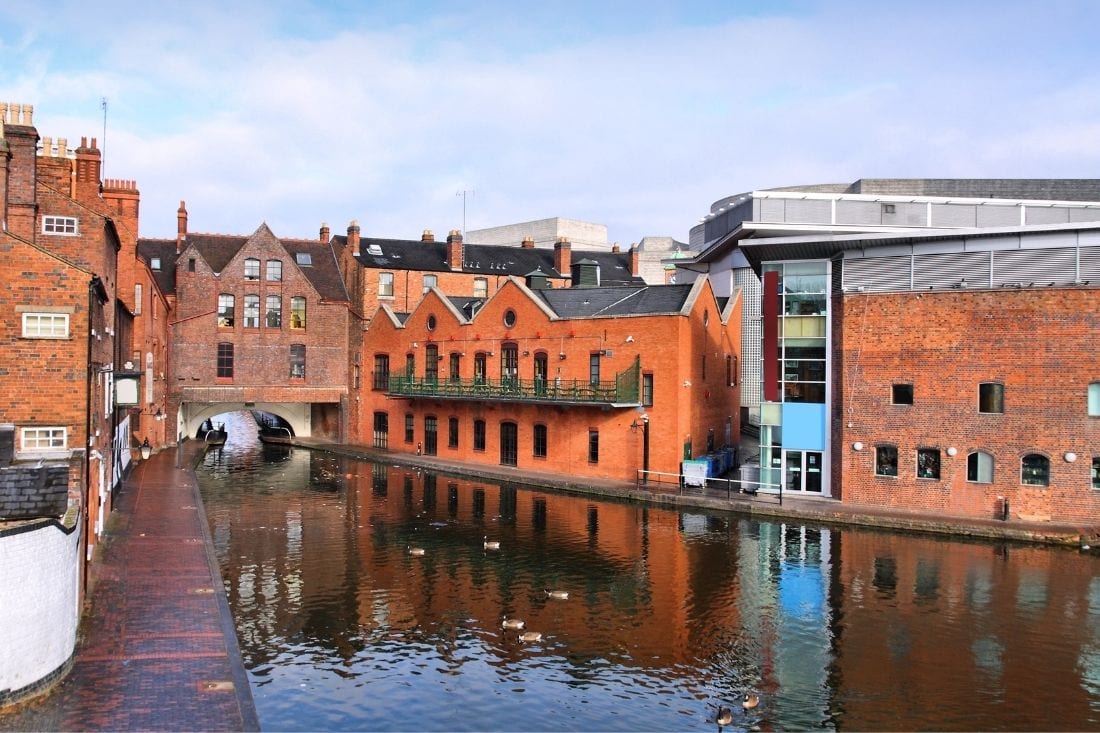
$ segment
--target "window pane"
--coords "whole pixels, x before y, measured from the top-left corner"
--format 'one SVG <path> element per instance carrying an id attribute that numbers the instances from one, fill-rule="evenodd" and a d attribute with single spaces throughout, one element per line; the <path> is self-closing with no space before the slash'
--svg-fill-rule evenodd
<path id="1" fill-rule="evenodd" d="M 218 327 L 234 327 L 235 297 L 230 294 L 221 294 L 218 299 Z"/>
<path id="2" fill-rule="evenodd" d="M 1100 489 L 1100 456 L 1094 456 L 1092 460 L 1091 473 L 1091 484 L 1093 489 Z"/>
<path id="3" fill-rule="evenodd" d="M 27 338 L 68 338 L 68 330 L 69 318 L 68 314 L 54 314 L 50 313 L 42 314 L 24 313 L 23 318 L 23 336 Z"/>
<path id="4" fill-rule="evenodd" d="M 1002 384 L 996 383 L 982 383 L 979 387 L 979 413 L 1004 413 L 1004 388 Z"/>
<path id="5" fill-rule="evenodd" d="M 893 404 L 908 405 L 913 405 L 913 385 L 909 384 L 894 384 L 892 387 L 892 400 Z"/>
<path id="6" fill-rule="evenodd" d="M 277 282 L 282 280 L 282 262 L 279 260 L 268 260 L 266 268 L 266 278 L 268 281 Z"/>
<path id="7" fill-rule="evenodd" d="M 534 439 L 533 453 L 537 457 L 546 457 L 547 453 L 547 425 L 535 424 L 533 433 Z"/>
<path id="8" fill-rule="evenodd" d="M 291 298 L 291 322 L 290 327 L 293 329 L 304 329 L 306 326 L 306 299 L 303 297 L 296 296 Z"/>
<path id="9" fill-rule="evenodd" d="M 1095 382 L 1088 385 L 1088 416 L 1100 416 L 1100 382 Z"/>
<path id="10" fill-rule="evenodd" d="M 474 449 L 481 451 L 485 450 L 486 440 L 486 423 L 482 420 L 474 420 Z"/>
<path id="11" fill-rule="evenodd" d="M 474 283 L 473 296 L 482 298 L 487 297 L 488 286 L 487 279 L 478 277 L 480 278 L 475 278 Z"/>
<path id="12" fill-rule="evenodd" d="M 642 402 L 644 406 L 652 406 L 653 402 L 654 374 L 642 374 Z"/>
<path id="13" fill-rule="evenodd" d="M 306 356 L 304 344 L 292 344 L 290 347 L 290 377 L 301 379 L 305 377 Z"/>
<path id="14" fill-rule="evenodd" d="M 424 275 L 423 280 L 423 292 L 426 293 L 432 288 L 437 286 L 437 275 Z"/>
<path id="15" fill-rule="evenodd" d="M 244 262 L 244 277 L 248 280 L 258 280 L 260 272 L 260 260 L 253 258 L 247 258 Z"/>
<path id="16" fill-rule="evenodd" d="M 386 272 L 381 272 L 379 276 L 378 295 L 388 297 L 393 295 L 393 289 L 394 277 L 392 273 Z"/>
<path id="17" fill-rule="evenodd" d="M 1021 479 L 1023 484 L 1027 485 L 1046 486 L 1049 484 L 1049 462 L 1046 457 L 1038 454 L 1028 454 L 1022 460 L 1022 474 Z"/>
<path id="18" fill-rule="evenodd" d="M 967 480 L 972 482 L 983 483 L 991 483 L 993 471 L 993 458 L 990 454 L 982 452 L 975 452 L 968 455 L 967 470 Z"/>
<path id="19" fill-rule="evenodd" d="M 897 476 L 897 459 L 898 455 L 896 446 L 876 446 L 876 474 L 883 476 Z"/>
<path id="20" fill-rule="evenodd" d="M 918 449 L 917 454 L 917 477 L 928 479 L 940 479 L 940 453 L 938 449 Z"/>
<path id="21" fill-rule="evenodd" d="M 268 295 L 266 301 L 266 312 L 265 316 L 267 327 L 272 328 L 281 328 L 281 298 L 277 295 Z"/>
<path id="22" fill-rule="evenodd" d="M 243 316 L 244 320 L 243 326 L 246 328 L 258 328 L 260 320 L 260 299 L 258 295 L 246 295 L 244 299 L 244 312 Z"/>
<path id="23" fill-rule="evenodd" d="M 233 361 L 234 351 L 232 343 L 219 343 L 217 347 L 217 376 L 220 378 L 232 378 L 234 366 Z"/>
<path id="24" fill-rule="evenodd" d="M 598 463 L 599 457 L 599 432 L 591 429 L 589 432 L 589 438 L 588 459 L 590 463 Z"/>

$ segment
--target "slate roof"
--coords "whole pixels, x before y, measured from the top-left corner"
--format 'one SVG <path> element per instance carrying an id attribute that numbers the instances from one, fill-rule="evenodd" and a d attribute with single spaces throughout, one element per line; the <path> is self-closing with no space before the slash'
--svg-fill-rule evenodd
<path id="1" fill-rule="evenodd" d="M 644 315 L 680 313 L 692 289 L 692 284 L 681 285 L 628 286 L 585 288 L 561 288 L 535 291 L 559 317 L 566 318 L 601 316 Z"/>
<path id="2" fill-rule="evenodd" d="M 432 241 L 385 239 L 361 237 L 360 253 L 355 256 L 361 265 L 374 269 L 437 272 L 451 272 L 448 262 L 448 244 L 444 241 Z M 569 276 L 554 269 L 554 251 L 549 249 L 463 243 L 463 273 L 479 275 L 514 275 L 521 278 L 538 267 L 551 278 Z M 606 285 L 633 284 L 641 285 L 645 282 L 641 277 L 631 275 L 631 256 L 629 252 L 617 253 L 571 249 L 571 262 L 576 263 L 582 259 L 592 260 L 600 266 L 601 283 Z M 347 246 L 346 236 L 333 236 L 333 243 L 338 246 Z M 369 251 L 373 246 L 382 253 L 375 255 Z"/>
<path id="3" fill-rule="evenodd" d="M 0 468 L 0 520 L 10 520 L 60 516 L 66 514 L 68 502 L 68 464 L 18 465 Z"/>
<path id="4" fill-rule="evenodd" d="M 348 297 L 332 246 L 317 240 L 285 239 L 276 237 L 290 255 L 286 266 L 297 266 L 324 300 L 348 301 Z M 252 236 L 188 233 L 186 246 L 194 247 L 210 267 L 219 274 Z M 161 270 L 153 272 L 160 287 L 167 294 L 175 293 L 175 267 L 178 256 L 175 250 L 176 240 L 138 239 L 138 254 L 147 263 L 154 257 L 161 257 Z M 296 259 L 297 253 L 310 253 L 312 262 L 310 266 L 297 265 Z"/>

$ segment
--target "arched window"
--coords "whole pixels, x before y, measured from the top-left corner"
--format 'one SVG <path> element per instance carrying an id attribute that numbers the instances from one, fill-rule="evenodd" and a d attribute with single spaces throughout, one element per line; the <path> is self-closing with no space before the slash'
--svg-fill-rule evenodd
<path id="1" fill-rule="evenodd" d="M 267 260 L 266 273 L 266 279 L 270 282 L 278 282 L 282 281 L 282 264 L 281 260 L 273 259 Z"/>
<path id="2" fill-rule="evenodd" d="M 260 274 L 260 260 L 255 258 L 246 258 L 244 261 L 244 279 L 249 280 L 259 280 Z"/>
<path id="3" fill-rule="evenodd" d="M 243 320 L 243 326 L 246 328 L 258 328 L 260 321 L 260 299 L 259 295 L 254 294 L 244 295 Z"/>
<path id="4" fill-rule="evenodd" d="M 991 454 L 981 451 L 976 451 L 969 454 L 967 458 L 967 481 L 978 483 L 992 483 L 993 477 L 994 460 Z"/>
<path id="5" fill-rule="evenodd" d="M 218 310 L 217 314 L 219 327 L 228 328 L 233 328 L 235 321 L 235 296 L 231 294 L 220 294 L 218 297 Z"/>
<path id="6" fill-rule="evenodd" d="M 1042 454 L 1026 454 L 1022 459 L 1021 464 L 1021 480 L 1024 485 L 1041 486 L 1049 486 L 1049 459 Z"/>

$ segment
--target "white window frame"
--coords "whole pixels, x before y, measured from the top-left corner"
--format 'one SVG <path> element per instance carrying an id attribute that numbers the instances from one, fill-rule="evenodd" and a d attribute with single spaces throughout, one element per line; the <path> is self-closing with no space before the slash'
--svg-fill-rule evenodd
<path id="1" fill-rule="evenodd" d="M 68 437 L 67 428 L 62 426 L 36 426 L 34 427 L 21 427 L 20 432 L 20 456 L 55 457 L 68 457 Z M 33 447 L 29 444 L 33 442 Z"/>
<path id="2" fill-rule="evenodd" d="M 438 277 L 433 274 L 425 274 L 423 277 L 423 288 L 422 292 L 425 294 L 433 287 L 437 287 L 438 283 Z M 429 278 L 431 281 L 429 284 Z"/>
<path id="3" fill-rule="evenodd" d="M 133 316 L 141 315 L 142 311 L 143 288 L 141 283 L 136 283 L 134 286 L 134 307 Z"/>
<path id="4" fill-rule="evenodd" d="M 394 273 L 390 272 L 380 272 L 378 282 L 378 296 L 390 298 L 394 297 L 394 284 L 395 282 Z"/>
<path id="5" fill-rule="evenodd" d="M 488 278 L 482 277 L 475 277 L 473 283 L 473 297 L 482 298 L 488 298 Z"/>
<path id="6" fill-rule="evenodd" d="M 1100 417 L 1100 381 L 1090 382 L 1087 388 L 1087 413 L 1089 417 Z"/>
<path id="7" fill-rule="evenodd" d="M 79 225 L 77 217 L 51 215 L 42 217 L 42 234 L 61 236 L 79 236 Z"/>
<path id="8" fill-rule="evenodd" d="M 45 312 L 30 312 L 22 314 L 22 337 L 38 339 L 68 339 L 70 320 L 68 313 Z M 48 319 L 51 323 L 56 324 L 59 320 L 63 325 L 63 333 L 58 334 L 52 325 L 49 333 L 44 333 L 41 326 L 44 319 Z M 30 323 L 33 319 L 38 321 L 38 327 L 32 330 Z"/>
<path id="9" fill-rule="evenodd" d="M 295 254 L 296 264 L 302 267 L 312 267 L 312 260 L 311 253 L 303 252 L 299 252 Z"/>
<path id="10" fill-rule="evenodd" d="M 150 269 L 154 271 L 160 271 L 162 268 L 162 261 L 160 257 L 150 257 Z"/>
<path id="11" fill-rule="evenodd" d="M 244 279 L 247 281 L 260 281 L 261 265 L 261 261 L 257 258 L 249 257 L 244 259 L 243 267 Z M 251 269 L 255 272 L 250 272 Z"/>

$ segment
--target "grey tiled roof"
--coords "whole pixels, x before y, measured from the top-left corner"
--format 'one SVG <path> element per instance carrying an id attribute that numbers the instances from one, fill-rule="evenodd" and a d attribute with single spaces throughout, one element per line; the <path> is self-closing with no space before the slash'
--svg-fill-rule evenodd
<path id="1" fill-rule="evenodd" d="M 557 315 L 564 318 L 599 316 L 642 315 L 676 313 L 680 311 L 692 289 L 692 284 L 678 285 L 630 286 L 583 288 L 562 288 L 536 291 Z"/>
<path id="2" fill-rule="evenodd" d="M 68 503 L 68 468 L 66 464 L 41 466 L 36 465 L 16 465 L 0 469 L 0 519 L 8 520 L 63 516 L 66 512 Z"/>

